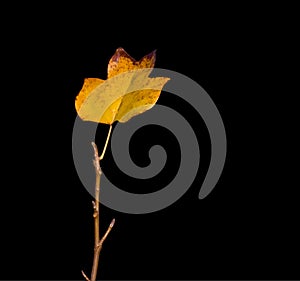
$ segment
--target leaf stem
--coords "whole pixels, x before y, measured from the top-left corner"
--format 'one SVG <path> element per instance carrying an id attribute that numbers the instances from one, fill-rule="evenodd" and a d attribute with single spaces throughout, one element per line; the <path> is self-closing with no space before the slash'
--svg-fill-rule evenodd
<path id="1" fill-rule="evenodd" d="M 112 129 L 112 124 L 110 124 L 109 130 L 106 140 L 103 150 L 103 151 L 99 159 L 102 160 L 104 157 L 105 152 L 109 141 Z"/>

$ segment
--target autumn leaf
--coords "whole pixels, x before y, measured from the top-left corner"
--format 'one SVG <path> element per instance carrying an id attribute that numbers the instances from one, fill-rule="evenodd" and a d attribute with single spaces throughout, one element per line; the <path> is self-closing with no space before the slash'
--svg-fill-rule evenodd
<path id="1" fill-rule="evenodd" d="M 162 89 L 169 79 L 166 77 L 149 77 L 155 63 L 156 56 L 156 52 L 154 51 L 137 61 L 133 58 L 122 48 L 118 48 L 109 61 L 107 72 L 107 80 L 103 80 L 98 78 L 86 78 L 82 87 L 75 101 L 75 108 L 80 118 L 85 121 L 91 121 L 100 123 L 111 124 L 116 121 L 125 122 L 133 117 L 150 109 L 154 106 L 158 99 Z"/>

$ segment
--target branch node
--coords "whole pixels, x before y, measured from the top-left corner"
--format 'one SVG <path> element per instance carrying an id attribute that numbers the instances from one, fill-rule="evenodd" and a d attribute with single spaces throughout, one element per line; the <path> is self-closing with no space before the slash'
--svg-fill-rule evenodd
<path id="1" fill-rule="evenodd" d="M 99 163 L 100 158 L 98 153 L 98 149 L 97 146 L 93 141 L 92 144 L 94 151 L 94 158 L 93 163 L 97 172 L 97 174 L 98 172 L 100 176 L 102 172 L 101 173 L 100 162 Z"/>
<path id="2" fill-rule="evenodd" d="M 95 219 L 97 217 L 99 212 L 98 213 L 98 208 L 96 203 L 94 202 L 96 201 L 92 201 L 94 211 L 93 216 Z"/>

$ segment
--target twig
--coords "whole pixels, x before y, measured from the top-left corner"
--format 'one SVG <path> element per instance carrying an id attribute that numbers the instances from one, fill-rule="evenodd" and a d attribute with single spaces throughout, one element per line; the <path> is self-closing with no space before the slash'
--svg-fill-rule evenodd
<path id="1" fill-rule="evenodd" d="M 83 269 L 81 272 L 84 278 L 88 281 L 90 281 L 90 280 L 84 272 Z"/>
<path id="2" fill-rule="evenodd" d="M 94 151 L 94 158 L 93 162 L 94 164 L 96 177 L 95 186 L 95 201 L 91 202 L 93 203 L 94 213 L 93 212 L 94 221 L 94 254 L 92 270 L 91 274 L 91 278 L 90 280 L 82 270 L 82 274 L 87 281 L 96 281 L 96 279 L 98 268 L 100 252 L 102 248 L 104 242 L 114 225 L 116 219 L 113 219 L 103 237 L 100 240 L 100 232 L 99 213 L 100 191 L 100 180 L 102 172 L 100 166 L 100 162 L 103 158 L 108 144 L 111 133 L 112 126 L 111 124 L 109 130 L 103 151 L 99 158 L 98 150 L 96 145 L 93 141 L 92 144 Z"/>
<path id="3" fill-rule="evenodd" d="M 106 232 L 100 241 L 97 246 L 101 248 L 105 240 L 113 227 L 115 222 L 115 219 L 113 219 L 110 224 Z"/>
<path id="4" fill-rule="evenodd" d="M 91 280 L 88 281 L 95 281 L 96 279 L 97 272 L 99 260 L 99 256 L 104 242 L 106 238 L 111 230 L 114 224 L 115 220 L 116 219 L 113 219 L 108 228 L 105 234 L 96 246 L 95 245 L 94 252 L 94 259 L 92 272 L 91 276 Z"/>

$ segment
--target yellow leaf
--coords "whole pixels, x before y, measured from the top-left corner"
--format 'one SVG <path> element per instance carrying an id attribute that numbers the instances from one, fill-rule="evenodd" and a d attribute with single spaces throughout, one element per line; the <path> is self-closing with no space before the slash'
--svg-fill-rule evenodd
<path id="1" fill-rule="evenodd" d="M 146 111 L 153 107 L 159 98 L 162 88 L 169 79 L 166 77 L 158 77 L 150 78 L 149 75 L 155 64 L 156 53 L 154 51 L 137 61 L 127 54 L 123 48 L 118 48 L 115 53 L 109 61 L 108 68 L 108 76 L 107 80 L 103 80 L 96 78 L 89 78 L 85 79 L 81 90 L 77 96 L 75 102 L 75 107 L 78 114 L 82 120 L 108 124 L 111 124 L 116 121 L 125 122 L 133 117 Z"/>

